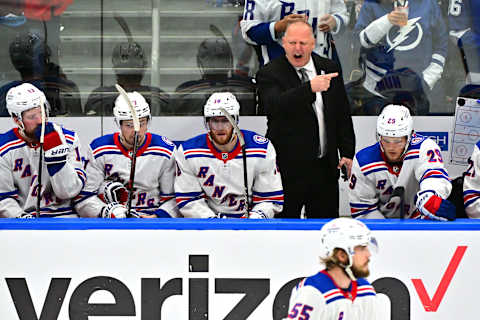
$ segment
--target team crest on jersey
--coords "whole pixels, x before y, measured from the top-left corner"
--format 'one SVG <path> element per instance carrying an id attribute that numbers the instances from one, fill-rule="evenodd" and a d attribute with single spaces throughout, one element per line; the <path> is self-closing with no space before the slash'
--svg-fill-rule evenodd
<path id="1" fill-rule="evenodd" d="M 230 154 L 227 153 L 222 153 L 222 155 L 221 155 L 223 160 L 227 160 L 228 159 L 228 155 Z"/>
<path id="2" fill-rule="evenodd" d="M 259 135 L 254 135 L 253 138 L 254 141 L 259 144 L 264 144 L 268 143 L 268 139 Z"/>
<path id="3" fill-rule="evenodd" d="M 176 146 L 175 145 L 172 141 L 167 138 L 162 136 L 162 140 L 168 145 L 172 146 Z"/>
<path id="4" fill-rule="evenodd" d="M 414 49 L 419 45 L 422 39 L 423 35 L 423 30 L 421 26 L 418 22 L 422 17 L 417 17 L 415 18 L 409 19 L 407 25 L 393 30 L 397 30 L 391 33 L 388 33 L 386 39 L 389 46 L 388 53 L 392 50 L 402 51 L 406 51 Z M 414 36 L 416 32 L 416 37 Z"/>
<path id="5" fill-rule="evenodd" d="M 398 173 L 400 171 L 400 167 L 396 165 L 395 164 L 392 168 L 392 170 L 395 172 L 393 173 Z"/>
<path id="6" fill-rule="evenodd" d="M 421 142 L 423 139 L 422 137 L 415 137 L 411 139 L 411 144 L 414 145 L 415 145 Z"/>

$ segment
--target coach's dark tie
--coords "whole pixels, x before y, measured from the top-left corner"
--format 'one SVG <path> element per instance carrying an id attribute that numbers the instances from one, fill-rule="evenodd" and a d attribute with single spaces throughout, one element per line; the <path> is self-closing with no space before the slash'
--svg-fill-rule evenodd
<path id="1" fill-rule="evenodd" d="M 304 83 L 309 81 L 309 78 L 307 73 L 307 69 L 303 68 L 300 68 L 299 70 L 301 77 L 301 82 Z"/>

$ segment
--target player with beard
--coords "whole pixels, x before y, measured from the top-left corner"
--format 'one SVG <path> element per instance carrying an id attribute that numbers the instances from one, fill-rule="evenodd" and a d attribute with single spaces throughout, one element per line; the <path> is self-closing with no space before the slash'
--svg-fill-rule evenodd
<path id="1" fill-rule="evenodd" d="M 322 244 L 325 249 L 325 256 L 321 257 L 321 262 L 325 265 L 325 269 L 312 276 L 305 278 L 294 288 L 290 299 L 288 319 L 336 320 L 341 319 L 372 320 L 376 319 L 377 309 L 376 293 L 374 288 L 365 278 L 369 276 L 369 264 L 371 255 L 377 248 L 376 239 L 372 236 L 371 232 L 365 224 L 358 220 L 347 218 L 336 218 L 327 223 L 321 228 Z"/>
<path id="2" fill-rule="evenodd" d="M 405 106 L 392 104 L 384 107 L 377 120 L 377 138 L 378 142 L 357 152 L 353 164 L 349 187 L 350 191 L 349 196 L 351 212 L 351 216 L 355 218 L 370 218 L 377 219 L 406 217 L 411 218 L 430 219 L 444 221 L 456 219 L 455 207 L 450 201 L 446 200 L 451 191 L 452 187 L 448 174 L 444 166 L 443 159 L 439 146 L 433 140 L 415 133 L 413 129 L 413 121 L 409 111 Z"/>
<path id="3" fill-rule="evenodd" d="M 40 217 L 78 217 L 72 206 L 72 199 L 80 193 L 86 181 L 86 175 L 83 168 L 80 144 L 78 137 L 75 132 L 66 129 L 48 121 L 48 112 L 50 108 L 44 93 L 28 82 L 9 89 L 6 98 L 6 107 L 17 127 L 10 130 L 0 135 L 0 200 L 0 217 L 15 218 L 15 217 L 30 218 L 38 215 L 36 206 L 39 186 L 39 173 L 42 169 L 40 211 Z M 47 117 L 43 146 L 44 154 L 42 168 L 39 168 L 40 145 L 39 144 L 42 120 L 41 104 L 44 105 Z"/>
<path id="4" fill-rule="evenodd" d="M 283 192 L 280 174 L 277 169 L 275 149 L 269 140 L 251 131 L 241 130 L 245 142 L 246 152 L 248 194 L 252 197 L 246 200 L 242 150 L 237 136 L 232 125 L 222 112 L 221 107 L 239 123 L 240 106 L 235 96 L 230 92 L 213 93 L 207 101 L 204 107 L 204 122 L 208 133 L 197 136 L 186 141 L 178 148 L 176 157 L 177 165 L 177 174 L 175 182 L 175 191 L 178 208 L 184 217 L 197 218 L 256 218 L 260 219 L 271 218 L 282 210 L 283 202 Z"/>

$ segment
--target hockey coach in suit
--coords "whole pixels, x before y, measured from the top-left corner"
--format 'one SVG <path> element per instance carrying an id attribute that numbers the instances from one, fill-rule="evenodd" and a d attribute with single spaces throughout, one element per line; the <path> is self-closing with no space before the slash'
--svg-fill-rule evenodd
<path id="1" fill-rule="evenodd" d="M 350 174 L 355 148 L 355 138 L 348 100 L 338 65 L 331 60 L 323 58 L 312 52 L 316 44 L 311 27 L 307 22 L 297 21 L 287 26 L 282 42 L 286 55 L 273 60 L 258 71 L 256 78 L 259 92 L 259 101 L 267 116 L 267 137 L 273 142 L 278 154 L 277 158 L 284 188 L 285 200 L 284 211 L 278 218 L 299 218 L 304 205 L 307 218 L 331 218 L 338 217 L 338 184 L 339 170 L 344 164 Z"/>

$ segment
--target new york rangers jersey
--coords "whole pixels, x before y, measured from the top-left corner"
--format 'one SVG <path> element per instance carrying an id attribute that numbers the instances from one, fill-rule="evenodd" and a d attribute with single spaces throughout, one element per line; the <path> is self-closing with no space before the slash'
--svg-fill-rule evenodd
<path id="1" fill-rule="evenodd" d="M 137 152 L 132 209 L 143 214 L 155 214 L 162 217 L 178 217 L 178 212 L 175 201 L 173 185 L 175 174 L 175 164 L 174 155 L 175 145 L 167 138 L 151 133 L 146 133 L 145 141 L 139 147 Z M 101 186 L 106 180 L 117 181 L 125 184 L 129 181 L 131 164 L 131 153 L 124 148 L 120 141 L 120 133 L 113 133 L 94 139 L 90 145 L 91 152 L 86 171 L 89 177 L 87 184 L 81 194 L 81 198 L 75 202 L 75 207 L 81 217 L 97 217 L 106 204 L 97 196 Z"/>
<path id="2" fill-rule="evenodd" d="M 436 0 L 421 0 L 409 1 L 408 24 L 400 28 L 391 24 L 386 17 L 394 8 L 393 1 L 386 1 L 366 0 L 361 9 L 353 32 L 359 37 L 362 46 L 368 48 L 378 45 L 384 45 L 387 49 L 387 53 L 394 51 L 395 62 L 394 69 L 408 67 L 420 74 L 432 63 L 437 64 L 443 68 L 447 54 L 448 40 L 448 33 L 439 7 Z M 372 28 L 365 30 L 371 23 L 377 21 L 381 21 L 377 28 Z"/>
<path id="3" fill-rule="evenodd" d="M 480 140 L 475 146 L 472 154 L 468 161 L 469 166 L 464 176 L 463 194 L 465 211 L 469 218 L 480 218 L 480 179 L 478 175 L 480 172 Z"/>
<path id="4" fill-rule="evenodd" d="M 36 212 L 38 186 L 39 160 L 40 153 L 39 146 L 26 142 L 19 132 L 17 127 L 5 133 L 0 135 L 0 216 L 9 218 L 18 217 L 24 213 L 32 213 Z M 63 144 L 68 145 L 69 149 L 66 164 L 57 172 L 50 177 L 44 161 L 42 167 L 40 217 L 78 217 L 73 208 L 72 199 L 78 195 L 86 182 L 86 175 L 83 169 L 80 142 L 75 132 L 58 126 L 54 125 L 55 130 L 64 134 L 59 134 Z"/>
<path id="5" fill-rule="evenodd" d="M 247 208 L 244 190 L 244 174 L 241 148 L 238 142 L 233 151 L 226 153 L 219 152 L 214 146 L 207 134 L 203 134 L 184 142 L 178 149 L 176 160 L 178 165 L 175 186 L 176 200 L 181 213 L 186 217 L 195 218 L 224 217 L 240 218 L 246 214 Z M 269 140 L 251 131 L 242 130 L 246 145 L 246 152 L 249 196 L 252 196 L 249 200 L 252 205 L 251 211 L 261 212 L 270 219 L 280 212 L 283 206 L 283 191 L 280 174 L 276 166 L 276 155 L 274 147 Z"/>
<path id="6" fill-rule="evenodd" d="M 241 28 L 243 37 L 248 43 L 259 46 L 261 53 L 259 56 L 261 65 L 265 64 L 274 59 L 285 54 L 285 52 L 281 44 L 281 37 L 276 37 L 274 29 L 274 24 L 289 14 L 304 14 L 308 16 L 308 21 L 312 26 L 316 40 L 315 52 L 324 57 L 330 57 L 330 45 L 327 40 L 327 35 L 317 30 L 320 22 L 320 18 L 326 14 L 331 14 L 335 19 L 337 23 L 337 28 L 331 32 L 334 34 L 339 33 L 349 21 L 349 16 L 345 5 L 344 0 L 292 0 L 288 1 L 274 0 L 247 0 L 245 3 L 243 19 L 241 22 Z"/>
<path id="7" fill-rule="evenodd" d="M 422 218 L 421 214 L 415 204 L 417 192 L 431 190 L 444 200 L 449 196 L 452 186 L 447 172 L 444 167 L 443 160 L 439 146 L 432 140 L 417 134 L 413 134 L 410 143 L 401 163 L 389 164 L 384 156 L 379 142 L 361 150 L 355 155 L 349 186 L 350 190 L 349 197 L 351 212 L 351 216 L 355 218 L 372 218 L 376 219 L 401 217 L 400 202 L 392 196 L 396 187 L 403 187 L 405 191 L 404 196 L 404 213 L 406 218 Z"/>
<path id="8" fill-rule="evenodd" d="M 290 299 L 288 319 L 333 320 L 375 320 L 377 317 L 377 299 L 375 289 L 366 279 L 362 278 L 352 281 L 350 287 L 346 290 L 338 287 L 326 270 L 323 270 L 313 276 L 304 279 L 292 290 L 292 294 Z"/>

